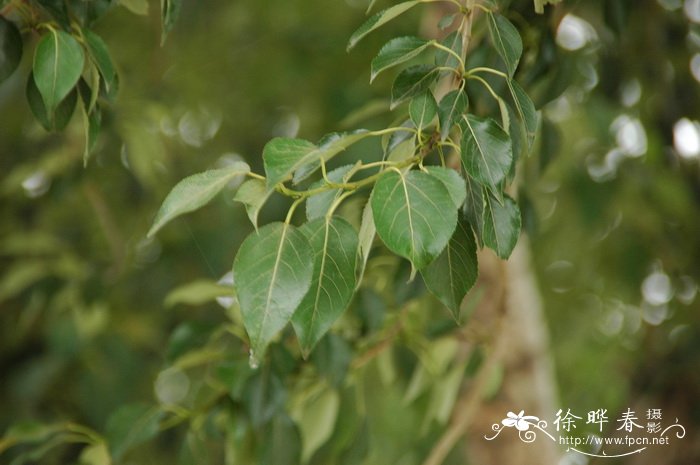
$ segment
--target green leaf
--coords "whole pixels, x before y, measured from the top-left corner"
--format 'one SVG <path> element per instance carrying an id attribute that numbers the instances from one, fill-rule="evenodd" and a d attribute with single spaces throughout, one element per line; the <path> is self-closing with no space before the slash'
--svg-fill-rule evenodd
<path id="1" fill-rule="evenodd" d="M 257 230 L 257 223 L 259 212 L 273 191 L 268 190 L 264 181 L 256 179 L 248 179 L 239 188 L 233 200 L 244 204 L 248 217 L 253 225 Z"/>
<path id="2" fill-rule="evenodd" d="M 88 29 L 84 29 L 83 32 L 88 51 L 93 62 L 98 69 L 103 81 L 106 93 L 113 96 L 117 89 L 117 74 L 107 46 L 100 36 Z"/>
<path id="3" fill-rule="evenodd" d="M 197 280 L 178 287 L 169 292 L 165 299 L 164 304 L 168 308 L 179 304 L 194 305 L 201 305 L 213 301 L 219 297 L 232 297 L 234 293 L 232 288 L 209 280 Z"/>
<path id="4" fill-rule="evenodd" d="M 35 117 L 44 128 L 48 131 L 61 130 L 65 128 L 70 120 L 74 110 L 77 98 L 77 94 L 74 88 L 61 102 L 53 113 L 49 113 L 37 87 L 32 73 L 30 73 L 26 90 L 26 96 L 31 110 Z"/>
<path id="5" fill-rule="evenodd" d="M 313 453 L 329 439 L 334 431 L 340 404 L 340 397 L 337 391 L 325 386 L 321 386 L 321 391 L 317 387 L 312 395 L 298 395 L 291 400 L 290 414 L 300 428 L 303 441 L 302 456 L 302 463 L 307 463 Z"/>
<path id="6" fill-rule="evenodd" d="M 47 12 L 59 23 L 64 27 L 68 28 L 70 25 L 70 20 L 66 6 L 64 0 L 36 0 L 44 9 Z"/>
<path id="7" fill-rule="evenodd" d="M 440 133 L 442 142 L 446 140 L 454 124 L 466 113 L 468 106 L 468 98 L 466 93 L 460 90 L 453 90 L 443 97 L 439 104 L 438 111 L 438 116 L 440 124 Z"/>
<path id="8" fill-rule="evenodd" d="M 414 0 L 398 4 L 377 13 L 368 19 L 351 35 L 347 46 L 347 50 L 351 49 L 363 38 L 368 34 L 393 19 L 420 3 L 420 0 Z"/>
<path id="9" fill-rule="evenodd" d="M 343 189 L 330 189 L 324 192 L 310 196 L 306 201 L 306 216 L 309 221 L 325 216 L 332 204 L 342 193 Z M 352 169 L 356 165 L 344 165 L 327 173 L 327 178 L 334 183 L 342 183 L 346 181 L 346 176 Z M 308 187 L 310 190 L 321 187 L 327 183 L 322 179 Z"/>
<path id="10" fill-rule="evenodd" d="M 426 169 L 429 174 L 443 183 L 451 197 L 454 205 L 457 209 L 461 208 L 466 198 L 466 185 L 465 181 L 459 173 L 454 169 L 437 166 L 426 166 Z"/>
<path id="11" fill-rule="evenodd" d="M 409 115 L 416 128 L 421 129 L 429 125 L 434 119 L 438 112 L 438 105 L 431 91 L 427 90 L 412 99 L 409 105 Z"/>
<path id="12" fill-rule="evenodd" d="M 478 275 L 478 265 L 476 251 L 476 245 L 468 224 L 463 221 L 459 221 L 455 231 L 446 248 L 422 273 L 427 288 L 434 295 L 450 310 L 455 320 L 459 320 L 461 302 L 475 283 Z"/>
<path id="13" fill-rule="evenodd" d="M 528 144 L 528 150 L 531 149 L 536 135 L 538 124 L 538 114 L 532 101 L 522 87 L 515 80 L 511 79 L 507 82 L 514 101 L 517 112 L 524 125 Z"/>
<path id="14" fill-rule="evenodd" d="M 116 461 L 119 461 L 126 452 L 134 447 L 151 439 L 158 434 L 161 420 L 163 416 L 163 412 L 156 406 L 138 403 L 139 404 L 129 404 L 121 407 L 111 415 L 107 422 L 106 429 L 106 436 L 112 455 Z"/>
<path id="15" fill-rule="evenodd" d="M 370 201 L 368 201 L 364 208 L 359 233 L 359 241 L 357 253 L 358 255 L 358 264 L 356 274 L 356 288 L 359 288 L 363 277 L 367 262 L 376 234 L 376 230 Z"/>
<path id="16" fill-rule="evenodd" d="M 308 141 L 301 139 L 276 137 L 269 141 L 265 146 L 263 150 L 263 156 L 264 166 L 267 177 L 267 188 L 271 190 L 279 183 L 290 179 L 295 170 L 303 165 L 308 161 L 312 161 L 307 156 L 318 148 L 316 145 Z"/>
<path id="17" fill-rule="evenodd" d="M 480 183 L 496 191 L 498 186 L 508 173 L 512 162 L 512 145 L 508 134 L 491 118 L 481 118 L 473 115 L 469 115 L 464 119 L 465 125 L 461 143 L 461 156 L 463 165 L 467 173 Z"/>
<path id="18" fill-rule="evenodd" d="M 119 0 L 119 4 L 135 14 L 144 16 L 148 15 L 149 7 L 148 0 Z"/>
<path id="19" fill-rule="evenodd" d="M 464 205 L 464 213 L 467 220 L 471 225 L 474 231 L 477 240 L 480 245 L 483 244 L 482 233 L 483 229 L 485 204 L 484 199 L 484 190 L 481 185 L 475 182 L 468 174 L 465 179 L 467 196 Z"/>
<path id="20" fill-rule="evenodd" d="M 523 47 L 521 38 L 515 26 L 507 19 L 501 15 L 490 12 L 487 14 L 490 38 L 496 50 L 503 60 L 509 75 L 512 78 L 516 70 L 523 51 Z"/>
<path id="21" fill-rule="evenodd" d="M 462 56 L 462 48 L 463 44 L 462 40 L 462 36 L 458 31 L 454 31 L 440 41 L 440 44 L 456 53 L 453 54 L 441 49 L 438 49 L 435 56 L 435 62 L 437 66 L 459 69 L 460 63 L 456 56 Z"/>
<path id="22" fill-rule="evenodd" d="M 358 236 L 353 227 L 343 219 L 336 217 L 330 219 L 320 218 L 303 225 L 300 229 L 306 236 L 313 250 L 313 273 L 310 289 L 293 315 L 292 322 L 305 357 L 347 307 L 354 293 L 356 281 L 355 271 L 357 258 Z"/>
<path id="23" fill-rule="evenodd" d="M 104 442 L 98 442 L 90 445 L 84 448 L 81 452 L 79 460 L 79 465 L 111 465 L 112 463 L 107 446 Z"/>
<path id="24" fill-rule="evenodd" d="M 440 30 L 444 30 L 448 28 L 452 25 L 454 21 L 457 16 L 456 12 L 455 14 L 453 14 L 442 17 L 438 23 L 438 27 Z"/>
<path id="25" fill-rule="evenodd" d="M 148 233 L 148 238 L 152 236 L 167 223 L 180 215 L 194 211 L 209 203 L 217 194 L 223 190 L 230 181 L 237 177 L 242 176 L 250 172 L 250 168 L 245 162 L 235 162 L 230 166 L 223 168 L 208 171 L 189 176 L 181 181 L 173 188 L 164 201 L 154 220 L 152 227 Z"/>
<path id="26" fill-rule="evenodd" d="M 371 135 L 368 131 L 361 129 L 355 131 L 343 133 L 332 133 L 325 136 L 319 142 L 317 148 L 304 156 L 291 168 L 294 173 L 293 182 L 297 184 L 305 179 L 321 167 L 321 161 L 326 162 L 345 150 L 353 144 Z"/>
<path id="27" fill-rule="evenodd" d="M 378 74 L 385 70 L 414 58 L 431 45 L 430 42 L 425 39 L 409 36 L 392 39 L 385 44 L 371 63 L 371 73 L 370 82 L 374 81 Z"/>
<path id="28" fill-rule="evenodd" d="M 314 263 L 309 259 L 313 254 L 313 250 L 304 234 L 289 224 L 283 223 L 271 223 L 248 236 L 241 246 L 234 261 L 233 268 L 244 325 L 249 335 L 252 349 L 257 357 L 261 357 L 268 343 L 288 322 L 310 288 Z"/>
<path id="29" fill-rule="evenodd" d="M 519 237 L 521 228 L 521 218 L 520 211 L 516 202 L 511 198 L 506 195 L 502 205 L 494 198 L 490 195 L 486 195 L 484 213 L 483 241 L 486 246 L 494 250 L 499 257 L 503 259 L 507 259 L 513 251 Z"/>
<path id="30" fill-rule="evenodd" d="M 452 198 L 442 182 L 430 175 L 419 171 L 410 171 L 405 174 L 392 169 L 383 174 L 374 186 L 371 199 L 372 212 L 377 231 L 380 237 L 391 251 L 410 260 L 415 268 L 419 270 L 423 269 L 442 252 L 456 227 L 457 217 Z"/>
<path id="31" fill-rule="evenodd" d="M 33 70 L 34 79 L 48 112 L 52 113 L 59 103 L 64 99 L 77 83 L 83 70 L 84 62 L 84 54 L 82 48 L 75 38 L 65 32 L 52 29 L 42 37 L 37 46 L 34 57 Z"/>
<path id="32" fill-rule="evenodd" d="M 435 66 L 423 64 L 424 65 L 415 65 L 401 71 L 394 81 L 392 87 L 392 91 L 391 109 L 393 109 L 402 102 L 428 89 L 438 77 L 439 73 Z"/>
<path id="33" fill-rule="evenodd" d="M 264 436 L 265 438 L 260 465 L 296 465 L 300 464 L 302 444 L 301 433 L 293 421 L 285 413 L 280 413 L 273 418 L 269 427 Z"/>
<path id="34" fill-rule="evenodd" d="M 161 0 L 162 31 L 161 40 L 161 45 L 164 43 L 168 35 L 172 29 L 180 13 L 182 0 Z"/>
<path id="35" fill-rule="evenodd" d="M 83 155 L 83 160 L 84 166 L 87 166 L 90 156 L 95 148 L 101 125 L 101 109 L 97 106 L 89 113 L 85 106 L 81 106 L 81 113 L 83 117 L 83 125 L 85 133 L 85 145 Z"/>
<path id="36" fill-rule="evenodd" d="M 13 73 L 20 63 L 23 51 L 23 44 L 21 34 L 15 25 L 0 15 L 0 84 L 4 81 Z"/>
<path id="37" fill-rule="evenodd" d="M 53 118 L 53 126 L 56 131 L 61 131 L 67 126 L 74 112 L 77 100 L 77 92 L 75 87 L 59 104 L 54 113 Z"/>

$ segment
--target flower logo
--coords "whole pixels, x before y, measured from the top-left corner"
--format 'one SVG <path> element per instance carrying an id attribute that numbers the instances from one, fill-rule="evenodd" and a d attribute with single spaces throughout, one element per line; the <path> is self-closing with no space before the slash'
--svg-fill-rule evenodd
<path id="1" fill-rule="evenodd" d="M 520 431 L 525 431 L 529 430 L 532 421 L 537 422 L 539 421 L 539 418 L 534 416 L 524 416 L 524 410 L 521 410 L 517 415 L 512 412 L 507 412 L 507 418 L 502 420 L 502 424 L 507 427 L 514 427 Z"/>

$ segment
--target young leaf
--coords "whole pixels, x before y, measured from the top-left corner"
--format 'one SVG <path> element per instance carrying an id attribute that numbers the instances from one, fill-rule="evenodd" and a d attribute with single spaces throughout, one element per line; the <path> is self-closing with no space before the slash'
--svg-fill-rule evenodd
<path id="1" fill-rule="evenodd" d="M 332 133 L 327 135 L 318 143 L 318 147 L 305 155 L 294 164 L 291 168 L 294 173 L 293 182 L 296 184 L 302 181 L 319 169 L 322 161 L 327 161 L 347 149 L 348 147 L 362 139 L 366 138 L 370 133 L 363 129 L 345 133 Z"/>
<path id="2" fill-rule="evenodd" d="M 457 214 L 449 193 L 441 181 L 426 173 L 418 171 L 410 171 L 404 174 L 395 170 L 391 170 L 382 175 L 375 185 L 371 197 L 372 212 L 377 232 L 389 249 L 411 261 L 415 268 L 421 270 L 440 254 L 451 237 L 457 223 Z"/>
<path id="3" fill-rule="evenodd" d="M 117 82 L 117 74 L 108 50 L 107 46 L 100 36 L 88 29 L 84 29 L 83 32 L 85 40 L 91 59 L 95 64 L 98 69 L 104 83 L 105 90 L 108 95 L 112 95 L 116 92 Z"/>
<path id="4" fill-rule="evenodd" d="M 441 141 L 446 140 L 454 124 L 460 119 L 462 115 L 466 113 L 468 106 L 468 98 L 466 93 L 460 90 L 453 90 L 443 97 L 439 104 L 438 111 L 438 115 L 440 126 Z"/>
<path id="5" fill-rule="evenodd" d="M 309 221 L 325 216 L 332 204 L 340 195 L 343 192 L 342 189 L 330 189 L 326 191 L 309 197 L 306 202 L 306 216 Z M 355 165 L 345 165 L 328 172 L 327 176 L 330 181 L 336 183 L 343 183 L 347 174 Z M 325 185 L 325 180 L 322 179 L 311 185 L 308 189 L 313 189 Z"/>
<path id="6" fill-rule="evenodd" d="M 144 404 L 129 404 L 123 406 L 110 416 L 107 422 L 106 431 L 106 436 L 112 455 L 115 460 L 119 461 L 126 452 L 136 446 L 143 443 L 156 436 L 159 431 L 160 421 L 165 413 L 157 407 Z"/>
<path id="7" fill-rule="evenodd" d="M 267 189 L 264 181 L 256 179 L 248 179 L 239 188 L 233 200 L 244 204 L 248 217 L 253 225 L 257 230 L 257 221 L 259 212 L 273 191 Z"/>
<path id="8" fill-rule="evenodd" d="M 247 174 L 251 169 L 245 162 L 235 162 L 230 166 L 223 168 L 208 171 L 189 176 L 181 181 L 173 188 L 164 201 L 154 220 L 152 227 L 148 233 L 148 237 L 151 237 L 169 221 L 183 214 L 197 210 L 211 201 L 232 179 Z"/>
<path id="9" fill-rule="evenodd" d="M 263 158 L 265 170 L 267 177 L 267 188 L 271 190 L 279 183 L 284 181 L 290 179 L 294 171 L 303 164 L 304 157 L 318 148 L 311 142 L 301 139 L 277 137 L 269 141 L 265 146 L 263 150 Z"/>
<path id="10" fill-rule="evenodd" d="M 34 55 L 33 72 L 35 82 L 49 114 L 53 113 L 58 104 L 65 98 L 78 81 L 83 70 L 84 60 L 83 50 L 77 40 L 67 33 L 59 30 L 52 29 L 39 41 Z"/>
<path id="11" fill-rule="evenodd" d="M 408 36 L 404 37 L 395 38 L 389 41 L 382 47 L 377 55 L 371 62 L 371 73 L 370 82 L 373 82 L 377 75 L 383 71 L 397 65 L 405 62 L 417 56 L 429 46 L 430 42 L 421 38 Z"/>
<path id="12" fill-rule="evenodd" d="M 425 65 L 415 65 L 401 71 L 394 81 L 392 88 L 391 110 L 404 101 L 428 89 L 437 78 L 439 74 L 435 66 Z"/>
<path id="13" fill-rule="evenodd" d="M 503 206 L 490 195 L 485 195 L 484 221 L 483 232 L 483 241 L 486 246 L 494 250 L 499 257 L 506 260 L 510 255 L 516 244 L 521 231 L 521 218 L 520 211 L 516 202 L 508 196 L 504 196 L 504 201 Z"/>
<path id="14" fill-rule="evenodd" d="M 503 60 L 509 75 L 512 78 L 517 68 L 523 49 L 522 40 L 515 26 L 507 19 L 501 15 L 487 12 L 489 32 L 492 42 L 496 50 Z"/>
<path id="15" fill-rule="evenodd" d="M 532 101 L 522 87 L 514 79 L 508 80 L 508 84 L 517 112 L 525 127 L 528 145 L 528 149 L 531 149 L 533 143 L 536 135 L 538 124 L 538 115 L 536 110 Z"/>
<path id="16" fill-rule="evenodd" d="M 347 50 L 352 49 L 361 39 L 374 30 L 412 8 L 422 2 L 419 0 L 414 0 L 405 2 L 395 5 L 377 13 L 368 19 L 351 35 L 347 46 Z"/>
<path id="17" fill-rule="evenodd" d="M 427 166 L 426 169 L 429 174 L 439 180 L 445 186 L 453 201 L 454 206 L 458 209 L 462 207 L 466 198 L 466 185 L 465 181 L 459 173 L 454 169 L 437 166 Z"/>
<path id="18" fill-rule="evenodd" d="M 494 120 L 487 118 L 481 118 L 469 114 L 463 121 L 466 123 L 461 142 L 461 156 L 463 165 L 467 173 L 480 183 L 496 191 L 499 184 L 509 172 L 512 160 L 512 145 L 509 137 Z"/>
<path id="19" fill-rule="evenodd" d="M 16 26 L 0 15 L 0 83 L 6 80 L 15 70 L 18 66 L 21 60 L 23 49 L 23 44 L 21 36 Z"/>
<path id="20" fill-rule="evenodd" d="M 426 90 L 426 91 L 414 97 L 409 104 L 409 115 L 416 128 L 421 129 L 429 125 L 433 120 L 437 114 L 438 110 L 438 106 L 432 93 L 430 90 Z"/>
<path id="21" fill-rule="evenodd" d="M 463 221 L 459 221 L 455 231 L 446 248 L 422 273 L 427 288 L 434 295 L 450 310 L 455 320 L 459 319 L 461 302 L 475 283 L 478 275 L 478 265 L 476 251 L 476 245 L 468 224 Z"/>
<path id="22" fill-rule="evenodd" d="M 313 249 L 305 235 L 290 224 L 276 222 L 266 225 L 247 237 L 239 249 L 233 264 L 233 269 L 244 325 L 250 338 L 251 348 L 256 357 L 260 358 L 271 339 L 287 324 L 309 289 L 311 284 L 314 262 L 308 258 L 313 256 Z"/>
<path id="23" fill-rule="evenodd" d="M 358 236 L 353 227 L 343 219 L 335 217 L 330 219 L 319 218 L 303 225 L 300 229 L 306 236 L 313 250 L 313 271 L 310 289 L 298 307 L 292 318 L 293 327 L 298 337 L 303 353 L 307 355 L 315 345 L 347 307 L 354 293 L 356 281 L 355 271 L 357 258 Z M 304 257 L 308 260 L 312 257 Z"/>

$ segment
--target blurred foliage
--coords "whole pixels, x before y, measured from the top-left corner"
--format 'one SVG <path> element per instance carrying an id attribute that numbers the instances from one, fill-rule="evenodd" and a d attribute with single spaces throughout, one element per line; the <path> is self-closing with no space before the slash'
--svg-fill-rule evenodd
<path id="1" fill-rule="evenodd" d="M 219 280 L 229 269 L 238 246 L 252 228 L 230 190 L 202 211 L 176 221 L 153 240 L 145 237 L 158 206 L 172 186 L 186 175 L 243 159 L 259 171 L 263 144 L 275 135 L 297 135 L 312 139 L 339 128 L 349 113 L 388 94 L 390 79 L 381 76 L 370 88 L 368 63 L 386 38 L 415 32 L 422 14 L 413 11 L 347 55 L 345 41 L 364 18 L 366 2 L 305 0 L 183 2 L 180 18 L 162 47 L 158 2 L 120 2 L 148 15 L 135 16 L 124 8 L 112 8 L 91 28 L 107 42 L 121 80 L 118 98 L 104 104 L 101 129 L 90 165 L 83 169 L 84 129 L 76 116 L 62 133 L 47 133 L 32 117 L 23 92 L 33 62 L 28 52 L 0 89 L 0 394 L 1 460 L 25 457 L 29 463 L 101 464 L 132 459 L 157 463 L 324 463 L 420 463 L 441 433 L 463 379 L 478 369 L 482 353 L 457 354 L 458 331 L 451 317 L 417 282 L 407 283 L 411 267 L 394 257 L 380 257 L 369 264 L 366 280 L 340 327 L 323 339 L 308 361 L 301 360 L 292 337 L 271 346 L 268 362 L 252 370 L 241 336 L 240 316 L 210 300 L 231 298 Z M 691 0 L 562 2 L 539 17 L 528 0 L 510 2 L 509 15 L 522 34 L 525 48 L 522 81 L 544 114 L 536 155 L 524 161 L 520 200 L 548 313 L 563 407 L 584 411 L 602 407 L 618 412 L 639 401 L 675 412 L 689 429 L 700 424 L 698 361 L 698 299 L 695 295 L 700 274 L 700 182 L 698 158 L 681 156 L 674 132 L 680 119 L 700 120 L 700 71 L 689 64 L 700 52 L 700 24 Z M 261 221 L 277 220 L 289 205 L 276 199 L 261 212 Z M 370 112 L 369 125 L 389 123 L 391 115 Z M 464 463 L 455 453 L 446 463 Z"/>

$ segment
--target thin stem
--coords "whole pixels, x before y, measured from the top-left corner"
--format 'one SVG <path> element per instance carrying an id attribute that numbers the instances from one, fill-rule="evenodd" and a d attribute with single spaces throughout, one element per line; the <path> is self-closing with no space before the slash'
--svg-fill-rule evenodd
<path id="1" fill-rule="evenodd" d="M 351 190 L 346 192 L 338 197 L 331 206 L 326 214 L 326 220 L 329 221 L 331 217 L 332 217 L 334 212 L 344 200 L 348 197 L 352 195 L 356 192 L 355 190 Z"/>
<path id="2" fill-rule="evenodd" d="M 263 176 L 253 172 L 252 172 L 245 173 L 247 174 L 245 175 L 258 180 L 266 181 L 266 178 Z"/>
<path id="3" fill-rule="evenodd" d="M 461 55 L 457 53 L 453 50 L 451 48 L 447 47 L 436 41 L 431 41 L 432 45 L 436 48 L 440 50 L 442 50 L 454 56 L 459 62 L 461 68 L 459 69 L 465 69 L 465 64 Z"/>
<path id="4" fill-rule="evenodd" d="M 299 204 L 305 200 L 305 197 L 301 197 L 294 201 L 289 210 L 286 218 L 285 221 L 286 224 L 290 224 L 291 221 L 294 213 Z"/>
<path id="5" fill-rule="evenodd" d="M 483 84 L 492 96 L 492 97 L 498 101 L 502 100 L 493 89 L 488 82 L 479 76 L 475 75 L 466 76 L 470 79 L 473 79 L 477 80 Z"/>
<path id="6" fill-rule="evenodd" d="M 487 67 L 476 67 L 469 70 L 465 73 L 465 77 L 467 78 L 474 73 L 481 72 L 485 72 L 493 74 L 501 77 L 508 80 L 508 76 L 504 73 L 495 69 Z"/>

